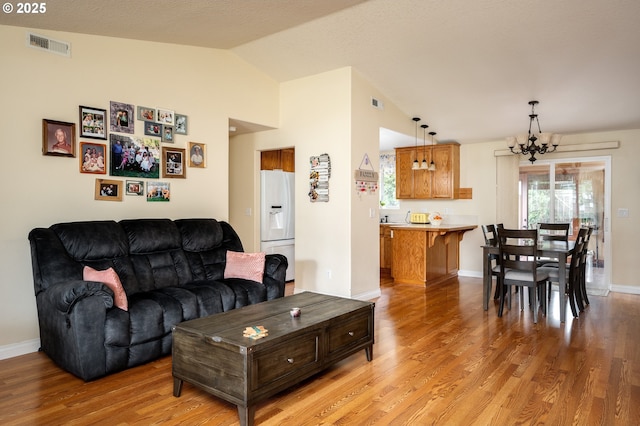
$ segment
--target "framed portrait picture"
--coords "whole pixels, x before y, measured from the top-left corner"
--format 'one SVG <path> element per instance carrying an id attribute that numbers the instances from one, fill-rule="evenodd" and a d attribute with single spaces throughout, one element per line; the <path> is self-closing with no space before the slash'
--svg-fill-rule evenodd
<path id="1" fill-rule="evenodd" d="M 75 157 L 75 123 L 71 123 L 53 120 L 43 119 L 42 125 L 43 129 L 43 145 L 42 147 L 43 155 Z"/>
<path id="2" fill-rule="evenodd" d="M 84 106 L 79 106 L 80 137 L 107 140 L 106 125 L 106 110 L 102 109 Z"/>
<path id="3" fill-rule="evenodd" d="M 146 107 L 142 106 L 138 106 L 137 109 L 137 119 L 141 121 L 156 121 L 156 109 L 154 108 Z"/>
<path id="4" fill-rule="evenodd" d="M 164 178 L 186 178 L 185 159 L 185 149 L 162 147 L 162 159 L 163 163 L 162 176 Z"/>
<path id="5" fill-rule="evenodd" d="M 164 109 L 162 108 L 158 108 L 157 111 L 157 122 L 168 125 L 174 125 L 175 123 L 175 114 L 173 110 Z"/>
<path id="6" fill-rule="evenodd" d="M 162 125 L 162 142 L 173 143 L 174 141 L 174 127 L 172 126 L 166 125 Z"/>
<path id="7" fill-rule="evenodd" d="M 110 146 L 111 152 L 109 164 L 109 175 L 114 176 L 134 177 L 143 178 L 158 178 L 160 167 L 160 140 L 152 138 L 143 138 L 135 136 L 118 135 L 110 134 Z"/>
<path id="8" fill-rule="evenodd" d="M 133 105 L 111 101 L 110 104 L 110 130 L 114 132 L 127 133 L 134 134 L 134 122 L 135 124 Z"/>
<path id="9" fill-rule="evenodd" d="M 126 195 L 141 196 L 144 194 L 144 181 L 138 180 L 126 180 L 125 183 L 125 187 Z"/>
<path id="10" fill-rule="evenodd" d="M 189 142 L 189 167 L 200 168 L 206 168 L 206 148 L 205 144 L 193 142 Z"/>
<path id="11" fill-rule="evenodd" d="M 95 200 L 114 201 L 122 201 L 122 181 L 114 180 L 100 179 L 96 179 L 95 186 Z"/>
<path id="12" fill-rule="evenodd" d="M 79 158 L 80 168 L 80 173 L 102 174 L 106 174 L 106 145 L 104 144 L 85 142 L 80 142 L 80 154 Z"/>
<path id="13" fill-rule="evenodd" d="M 150 136 L 152 136 L 161 137 L 163 125 L 159 123 L 149 121 L 145 121 L 144 124 L 144 134 Z"/>
<path id="14" fill-rule="evenodd" d="M 175 116 L 174 133 L 182 135 L 187 135 L 188 133 L 188 117 L 185 115 L 179 114 L 175 114 Z"/>
<path id="15" fill-rule="evenodd" d="M 157 182 L 149 182 L 147 186 L 147 202 L 166 202 L 170 201 L 170 184 L 166 182 Z"/>

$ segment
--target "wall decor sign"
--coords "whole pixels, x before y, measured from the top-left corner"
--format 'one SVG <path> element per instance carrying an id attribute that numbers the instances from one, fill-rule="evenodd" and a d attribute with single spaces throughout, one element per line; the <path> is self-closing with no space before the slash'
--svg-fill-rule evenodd
<path id="1" fill-rule="evenodd" d="M 43 119 L 42 126 L 43 140 L 42 151 L 44 156 L 45 155 L 71 157 L 75 157 L 75 123 L 71 123 L 46 119 Z"/>
<path id="2" fill-rule="evenodd" d="M 124 103 L 111 101 L 110 104 L 110 131 L 115 132 L 134 134 L 134 110 L 133 105 Z"/>
<path id="3" fill-rule="evenodd" d="M 186 178 L 185 157 L 185 149 L 175 148 L 169 148 L 162 146 L 162 157 L 163 165 L 162 178 Z"/>
<path id="4" fill-rule="evenodd" d="M 79 106 L 80 125 L 81 129 L 80 132 L 80 137 L 107 140 L 106 125 L 106 110 L 92 107 L 83 106 Z"/>
<path id="5" fill-rule="evenodd" d="M 374 194 L 378 189 L 378 181 L 379 177 L 378 172 L 376 172 L 367 154 L 365 153 L 360 165 L 354 172 L 355 186 L 358 195 L 365 193 Z"/>
<path id="6" fill-rule="evenodd" d="M 311 202 L 329 202 L 329 181 L 331 173 L 331 167 L 329 155 L 325 153 L 318 156 L 314 156 L 310 157 L 310 189 L 308 194 Z"/>
<path id="7" fill-rule="evenodd" d="M 141 121 L 156 121 L 156 109 L 154 108 L 146 107 L 142 106 L 138 106 L 137 109 L 137 119 Z"/>
<path id="8" fill-rule="evenodd" d="M 175 114 L 175 127 L 174 131 L 176 134 L 187 135 L 188 133 L 188 117 L 185 115 L 179 114 Z"/>
<path id="9" fill-rule="evenodd" d="M 122 201 L 122 181 L 114 180 L 100 179 L 96 179 L 95 186 L 95 200 L 114 201 Z"/>
<path id="10" fill-rule="evenodd" d="M 170 184 L 166 182 L 149 182 L 147 186 L 147 202 L 166 202 L 170 201 Z"/>
<path id="11" fill-rule="evenodd" d="M 206 148 L 205 144 L 193 142 L 189 142 L 189 167 L 200 168 L 206 168 Z"/>
<path id="12" fill-rule="evenodd" d="M 111 150 L 109 172 L 110 176 L 118 176 L 148 178 L 158 178 L 160 167 L 160 140 L 152 138 L 144 138 L 133 136 L 120 135 L 110 134 L 110 146 Z"/>
<path id="13" fill-rule="evenodd" d="M 101 174 L 106 174 L 106 145 L 104 144 L 85 142 L 80 142 L 80 173 Z"/>

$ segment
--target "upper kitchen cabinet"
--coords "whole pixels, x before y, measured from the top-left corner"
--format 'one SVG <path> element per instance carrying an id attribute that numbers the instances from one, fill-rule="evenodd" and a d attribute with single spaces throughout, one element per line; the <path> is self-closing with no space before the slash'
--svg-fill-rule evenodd
<path id="1" fill-rule="evenodd" d="M 460 147 L 458 143 L 444 143 L 426 147 L 410 147 L 396 148 L 396 199 L 448 199 L 471 198 L 471 188 L 460 188 Z M 435 172 L 422 169 L 412 171 L 412 165 L 416 158 L 420 164 L 424 156 L 428 164 L 432 159 L 436 167 Z"/>
<path id="2" fill-rule="evenodd" d="M 287 172 L 295 172 L 295 152 L 294 148 L 288 148 L 279 150 L 261 151 L 261 170 L 271 170 L 278 169 Z"/>

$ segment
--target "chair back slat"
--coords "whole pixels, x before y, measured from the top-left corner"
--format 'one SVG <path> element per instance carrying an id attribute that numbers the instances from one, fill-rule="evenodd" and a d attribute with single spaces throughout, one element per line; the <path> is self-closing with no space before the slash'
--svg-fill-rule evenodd
<path id="1" fill-rule="evenodd" d="M 538 235 L 541 240 L 562 241 L 568 241 L 570 227 L 571 223 L 538 223 Z"/>
<path id="2" fill-rule="evenodd" d="M 537 230 L 515 229 L 506 229 L 502 228 L 497 230 L 500 252 L 500 256 L 499 261 L 503 270 L 507 269 L 528 272 L 535 274 L 537 266 L 535 258 L 537 249 Z"/>

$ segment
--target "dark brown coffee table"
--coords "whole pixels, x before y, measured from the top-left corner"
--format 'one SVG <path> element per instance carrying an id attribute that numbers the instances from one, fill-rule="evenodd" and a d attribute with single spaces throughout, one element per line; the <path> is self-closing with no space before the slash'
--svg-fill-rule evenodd
<path id="1" fill-rule="evenodd" d="M 374 339 L 374 303 L 307 292 L 294 295 L 178 324 L 173 329 L 172 367 L 174 380 L 174 396 L 180 397 L 183 381 L 193 384 L 218 397 L 237 405 L 241 425 L 254 425 L 255 404 L 317 373 L 364 348 L 368 362 L 372 360 Z M 255 340 L 243 336 L 244 327 L 263 325 L 268 331 L 268 336 Z M 302 312 L 300 318 L 292 318 L 289 312 L 292 307 L 300 307 Z"/>

